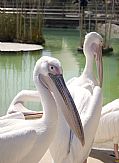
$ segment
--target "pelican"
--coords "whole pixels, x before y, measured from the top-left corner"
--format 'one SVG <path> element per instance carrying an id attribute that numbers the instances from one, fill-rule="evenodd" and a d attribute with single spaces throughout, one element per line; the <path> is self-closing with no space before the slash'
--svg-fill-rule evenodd
<path id="1" fill-rule="evenodd" d="M 98 125 L 101 112 L 102 100 L 102 89 L 101 91 L 103 77 L 102 60 L 102 53 L 101 49 L 103 39 L 102 38 L 99 34 L 95 32 L 90 32 L 92 33 L 87 34 L 85 38 L 84 45 L 84 52 L 86 59 L 86 64 L 83 72 L 81 76 L 70 79 L 67 83 L 67 85 L 76 105 L 80 114 L 83 126 L 85 138 L 85 144 L 83 147 L 80 142 L 77 138 L 73 133 L 66 121 L 60 109 L 58 111 L 58 118 L 59 116 L 57 127 L 55 138 L 53 140 L 49 148 L 52 158 L 52 162 L 55 163 L 79 163 L 86 162 L 86 160 L 90 152 Z M 95 57 L 97 65 L 99 81 L 99 83 L 96 79 L 93 72 L 93 61 Z M 34 96 L 33 93 L 32 96 Z"/>
<path id="2" fill-rule="evenodd" d="M 80 142 L 72 132 L 66 122 L 61 112 L 57 113 L 60 115 L 58 121 L 57 129 L 55 137 L 49 148 L 54 163 L 81 163 L 86 162 L 86 160 L 90 152 L 98 125 L 101 113 L 102 103 L 102 88 L 101 90 L 103 78 L 102 57 L 102 44 L 103 40 L 102 38 L 98 33 L 94 32 L 91 32 L 85 36 L 85 38 L 83 48 L 84 54 L 86 58 L 86 62 L 84 70 L 81 76 L 70 79 L 67 83 L 68 88 L 71 94 L 79 112 L 83 126 L 85 138 L 85 145 L 82 147 Z M 93 72 L 93 65 L 94 59 L 96 60 L 97 68 L 97 72 L 99 80 L 98 82 Z"/>
<path id="3" fill-rule="evenodd" d="M 40 93 L 40 97 L 41 103 L 43 107 L 43 118 L 35 120 L 13 119 L 15 118 L 9 119 L 4 119 L 0 120 L 0 163 L 7 163 L 9 160 L 9 163 L 17 163 L 15 162 L 24 163 L 37 163 L 43 156 L 48 148 L 54 137 L 56 129 L 58 117 L 57 111 L 59 108 L 59 104 L 61 107 L 61 109 L 70 126 L 73 130 L 76 135 L 80 140 L 82 145 L 84 145 L 84 137 L 83 130 L 79 115 L 76 109 L 76 107 L 67 88 L 63 79 L 62 72 L 61 64 L 57 59 L 49 57 L 41 57 L 36 63 L 33 73 L 33 79 L 37 89 Z"/>
<path id="4" fill-rule="evenodd" d="M 99 124 L 95 137 L 94 141 L 94 145 L 92 146 L 96 147 L 94 146 L 102 144 L 101 146 L 103 147 L 104 143 L 113 143 L 114 145 L 114 152 L 116 160 L 115 162 L 118 162 L 119 160 L 118 146 L 119 140 L 119 126 L 118 128 L 119 122 L 119 99 L 115 99 L 115 100 L 109 103 L 102 107 L 101 117 L 100 120 Z"/>

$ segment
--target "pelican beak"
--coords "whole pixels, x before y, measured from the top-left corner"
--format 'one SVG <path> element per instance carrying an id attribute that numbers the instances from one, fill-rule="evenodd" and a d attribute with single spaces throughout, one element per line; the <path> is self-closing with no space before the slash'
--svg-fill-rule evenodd
<path id="1" fill-rule="evenodd" d="M 52 79 L 56 86 L 66 106 L 65 109 L 61 107 L 61 108 L 66 120 L 70 127 L 81 142 L 81 143 L 84 147 L 85 142 L 84 137 L 84 133 L 80 117 L 74 102 L 66 85 L 63 77 L 62 74 L 54 75 L 53 74 L 49 74 L 50 78 Z"/>
<path id="2" fill-rule="evenodd" d="M 96 60 L 97 70 L 99 81 L 99 86 L 102 87 L 103 77 L 103 68 L 102 55 L 102 45 L 99 45 L 99 48 L 98 48 Z"/>
<path id="3" fill-rule="evenodd" d="M 32 110 L 30 113 L 30 111 L 28 112 L 23 112 L 23 113 L 25 117 L 25 119 L 35 119 L 39 118 L 37 119 L 42 118 L 43 114 L 42 110 L 41 112 L 33 112 L 32 114 Z"/>

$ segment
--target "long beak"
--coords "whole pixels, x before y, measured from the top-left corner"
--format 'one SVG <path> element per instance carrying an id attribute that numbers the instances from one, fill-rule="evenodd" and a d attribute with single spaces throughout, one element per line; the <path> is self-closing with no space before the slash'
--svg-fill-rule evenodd
<path id="1" fill-rule="evenodd" d="M 98 51 L 97 54 L 98 52 L 96 60 L 97 70 L 99 81 L 99 86 L 102 87 L 103 79 L 103 68 L 102 55 L 102 47 L 103 46 L 99 45 Z"/>
<path id="2" fill-rule="evenodd" d="M 77 109 L 73 100 L 69 92 L 68 88 L 67 88 L 62 75 L 57 75 L 49 74 L 50 78 L 52 79 L 56 86 L 58 90 L 61 95 L 64 102 L 66 106 L 65 108 L 67 109 L 64 109 L 61 107 L 63 113 L 67 122 L 72 130 L 73 130 L 75 134 L 79 139 L 80 140 L 82 145 L 86 144 L 85 143 L 84 137 L 84 133 L 80 117 L 78 113 Z"/>

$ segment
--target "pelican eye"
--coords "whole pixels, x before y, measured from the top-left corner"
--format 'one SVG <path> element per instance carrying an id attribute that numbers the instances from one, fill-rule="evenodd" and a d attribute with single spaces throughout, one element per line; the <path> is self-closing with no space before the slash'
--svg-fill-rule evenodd
<path id="1" fill-rule="evenodd" d="M 52 71 L 54 68 L 52 65 L 51 67 L 50 67 Z"/>
<path id="2" fill-rule="evenodd" d="M 59 70 L 57 66 L 53 65 L 49 65 L 49 73 L 54 74 L 54 75 L 59 74 Z"/>
<path id="3" fill-rule="evenodd" d="M 49 69 L 50 71 L 54 71 L 55 70 L 55 66 L 51 65 L 49 65 Z"/>

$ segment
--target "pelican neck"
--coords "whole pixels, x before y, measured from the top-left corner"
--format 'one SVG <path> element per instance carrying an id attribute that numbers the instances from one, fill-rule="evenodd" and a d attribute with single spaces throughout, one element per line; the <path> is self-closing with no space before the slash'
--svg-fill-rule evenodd
<path id="1" fill-rule="evenodd" d="M 85 66 L 84 69 L 83 74 L 87 75 L 91 74 L 89 75 L 93 74 L 93 68 L 94 56 L 92 51 L 91 50 L 90 46 L 86 44 L 84 47 L 84 53 L 86 60 Z"/>
<path id="2" fill-rule="evenodd" d="M 35 83 L 40 95 L 41 102 L 43 109 L 43 115 L 42 119 L 48 124 L 54 123 L 56 126 L 56 124 L 58 117 L 57 109 L 55 101 L 49 89 L 48 89 L 42 84 L 40 80 L 37 80 Z"/>

